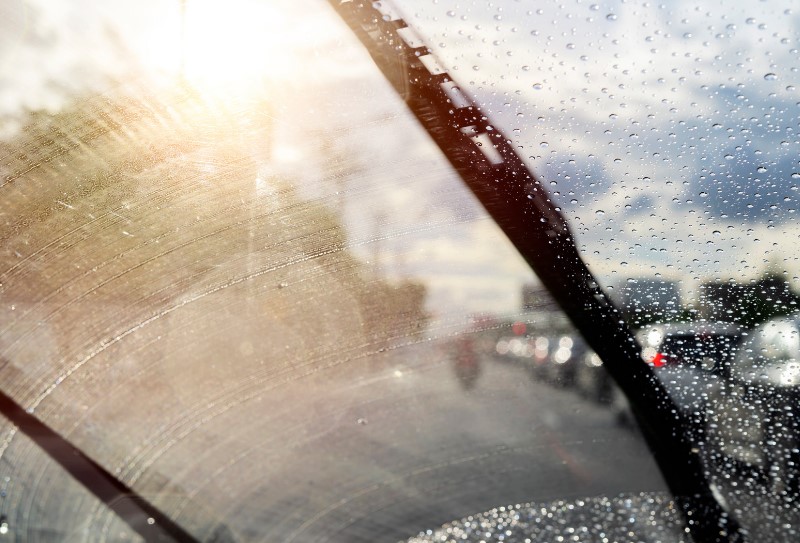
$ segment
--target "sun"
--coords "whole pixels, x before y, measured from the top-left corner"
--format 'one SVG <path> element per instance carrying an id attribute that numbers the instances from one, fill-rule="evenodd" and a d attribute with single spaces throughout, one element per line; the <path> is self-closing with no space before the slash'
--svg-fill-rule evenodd
<path id="1" fill-rule="evenodd" d="M 238 91 L 255 90 L 266 81 L 289 77 L 294 67 L 285 51 L 287 44 L 294 39 L 286 15 L 271 2 L 252 0 L 183 0 L 181 18 L 181 36 L 178 45 L 180 58 L 179 69 L 182 77 L 192 85 L 211 90 Z"/>

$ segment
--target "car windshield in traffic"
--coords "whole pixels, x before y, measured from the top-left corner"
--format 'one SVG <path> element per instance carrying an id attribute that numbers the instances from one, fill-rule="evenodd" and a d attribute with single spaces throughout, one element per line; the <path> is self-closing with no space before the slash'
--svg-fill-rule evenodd
<path id="1" fill-rule="evenodd" d="M 57 7 L 33 0 L 3 7 L 0 74 L 7 83 L 0 97 L 0 355 L 1 361 L 0 534 L 19 540 L 416 541 L 482 540 L 793 541 L 797 524 L 796 327 L 798 264 L 794 255 L 797 163 L 797 15 L 781 1 L 724 9 L 715 4 L 463 2 L 277 2 L 188 0 Z"/>

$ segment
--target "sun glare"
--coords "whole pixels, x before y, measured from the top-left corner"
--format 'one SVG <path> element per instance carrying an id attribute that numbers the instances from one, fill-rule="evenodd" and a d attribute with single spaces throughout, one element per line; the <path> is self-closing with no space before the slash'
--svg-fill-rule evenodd
<path id="1" fill-rule="evenodd" d="M 178 52 L 180 56 L 179 69 L 190 84 L 209 90 L 234 90 L 238 92 L 257 91 L 266 81 L 287 77 L 293 69 L 286 48 L 292 37 L 286 16 L 269 2 L 252 0 L 229 0 L 225 2 L 214 0 L 185 0 L 182 16 L 182 29 Z"/>

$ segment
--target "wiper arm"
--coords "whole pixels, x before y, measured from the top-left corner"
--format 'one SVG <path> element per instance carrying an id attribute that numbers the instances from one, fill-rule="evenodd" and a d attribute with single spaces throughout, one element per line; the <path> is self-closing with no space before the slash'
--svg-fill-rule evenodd
<path id="1" fill-rule="evenodd" d="M 24 409 L 12 398 L 0 390 L 0 413 L 4 416 L 76 480 L 106 506 L 115 513 L 147 542 L 159 542 L 176 541 L 180 543 L 197 543 L 196 539 L 183 528 L 136 492 L 74 446 L 69 441 Z"/>
<path id="2" fill-rule="evenodd" d="M 469 188 L 514 245 L 605 365 L 609 373 L 629 399 L 633 413 L 695 540 L 732 543 L 742 541 L 743 537 L 737 521 L 726 513 L 713 494 L 699 455 L 687 433 L 689 423 L 649 367 L 641 362 L 639 346 L 619 311 L 603 291 L 581 258 L 565 219 L 552 202 L 543 186 L 518 155 L 506 137 L 440 66 L 429 49 L 418 41 L 403 20 L 385 8 L 385 2 L 328 0 L 332 6 L 365 46 L 376 64 Z"/>

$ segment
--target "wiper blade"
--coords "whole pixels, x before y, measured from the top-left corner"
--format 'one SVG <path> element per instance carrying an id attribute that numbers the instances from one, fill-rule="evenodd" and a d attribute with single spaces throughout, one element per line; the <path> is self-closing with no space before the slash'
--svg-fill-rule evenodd
<path id="1" fill-rule="evenodd" d="M 36 444 L 52 459 L 107 507 L 115 513 L 147 542 L 161 542 L 176 541 L 180 543 L 197 543 L 196 539 L 183 528 L 139 494 L 77 448 L 66 439 L 23 408 L 12 398 L 0 390 L 0 413 Z"/>
<path id="2" fill-rule="evenodd" d="M 328 0 L 332 6 L 368 50 L 374 61 L 465 183 L 514 245 L 605 365 L 608 371 L 629 399 L 633 413 L 695 540 L 733 543 L 744 540 L 738 522 L 724 510 L 713 494 L 699 455 L 687 432 L 690 424 L 648 366 L 641 362 L 639 346 L 619 311 L 604 292 L 581 258 L 566 221 L 540 182 L 516 152 L 507 138 L 442 68 L 430 50 L 417 39 L 404 20 L 388 8 L 386 2 Z"/>

